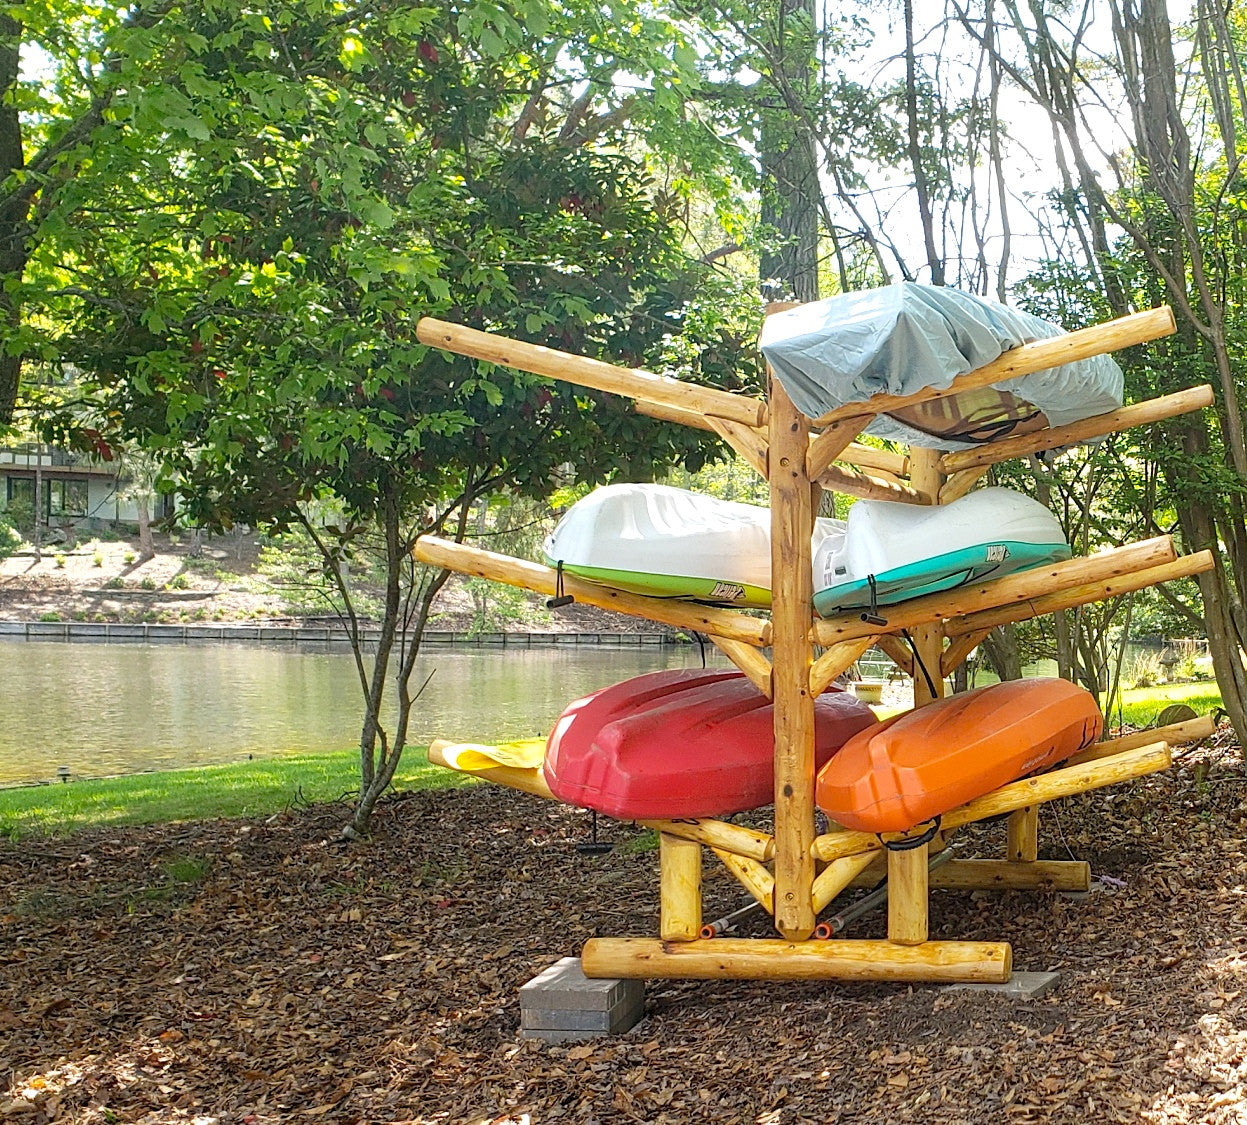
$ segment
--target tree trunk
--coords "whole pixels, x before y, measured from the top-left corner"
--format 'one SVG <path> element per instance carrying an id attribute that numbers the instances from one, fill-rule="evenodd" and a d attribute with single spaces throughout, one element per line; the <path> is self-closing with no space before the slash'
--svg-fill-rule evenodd
<path id="1" fill-rule="evenodd" d="M 23 144 L 18 106 L 21 100 L 16 89 L 19 78 L 22 25 L 9 14 L 0 14 L 0 183 L 8 180 L 11 175 L 24 166 Z M 8 207 L 0 208 L 0 323 L 5 339 L 16 340 L 21 326 L 21 307 L 12 291 L 22 279 L 27 259 L 27 209 L 25 203 L 13 198 Z M 0 428 L 11 423 L 16 403 L 23 357 L 0 350 Z"/>
<path id="2" fill-rule="evenodd" d="M 993 670 L 1001 681 L 1018 680 L 1022 678 L 1022 665 L 1016 630 L 1013 625 L 1004 625 L 996 628 L 983 640 L 982 648 Z"/>
<path id="3" fill-rule="evenodd" d="M 906 79 L 905 88 L 908 151 L 911 163 L 928 267 L 931 272 L 932 285 L 941 286 L 945 284 L 944 262 L 936 247 L 930 188 L 922 151 L 918 101 L 917 74 L 915 51 L 913 0 L 904 0 L 905 48 Z"/>
<path id="4" fill-rule="evenodd" d="M 155 555 L 154 544 L 151 526 L 150 505 L 148 496 L 144 493 L 136 495 L 135 501 L 138 527 L 140 563 L 151 560 Z"/>
<path id="5" fill-rule="evenodd" d="M 772 300 L 815 301 L 818 297 L 819 188 L 813 135 L 802 100 L 809 96 L 814 63 L 813 42 L 815 11 L 813 0 L 780 0 L 779 23 L 769 52 L 773 69 L 774 94 L 765 100 L 761 113 L 761 163 L 764 183 L 761 210 L 762 224 L 775 230 L 778 245 L 761 253 L 759 268 L 764 296 Z"/>

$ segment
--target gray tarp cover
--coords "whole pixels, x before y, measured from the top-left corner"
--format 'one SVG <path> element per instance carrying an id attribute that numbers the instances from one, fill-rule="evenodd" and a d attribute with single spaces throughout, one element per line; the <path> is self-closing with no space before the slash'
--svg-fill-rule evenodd
<path id="1" fill-rule="evenodd" d="M 855 292 L 804 305 L 767 317 L 761 336 L 761 350 L 796 406 L 813 419 L 845 404 L 863 401 L 879 392 L 906 396 L 926 387 L 945 388 L 957 376 L 989 363 L 1007 350 L 1034 339 L 1062 335 L 1064 330 L 1042 319 L 954 289 L 904 282 L 878 289 Z M 1124 376 L 1115 361 L 1104 355 L 1009 380 L 1000 385 L 1044 412 L 1053 427 L 1120 407 Z M 865 431 L 878 436 L 930 447 L 932 437 L 882 415 Z M 965 443 L 941 438 L 942 448 L 966 448 Z"/>

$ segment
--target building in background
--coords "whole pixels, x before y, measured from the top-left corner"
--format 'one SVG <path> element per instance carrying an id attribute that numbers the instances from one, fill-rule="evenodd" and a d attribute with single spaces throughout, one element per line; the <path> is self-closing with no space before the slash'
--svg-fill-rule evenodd
<path id="1" fill-rule="evenodd" d="M 47 532 L 63 531 L 69 537 L 106 529 L 131 530 L 141 522 L 140 495 L 130 495 L 123 465 L 83 454 L 36 443 L 26 443 L 0 449 L 0 508 L 10 523 L 22 530 L 32 530 L 33 513 L 40 511 L 41 539 L 47 540 Z M 172 497 L 158 496 L 152 498 L 151 520 L 159 520 L 172 510 Z"/>

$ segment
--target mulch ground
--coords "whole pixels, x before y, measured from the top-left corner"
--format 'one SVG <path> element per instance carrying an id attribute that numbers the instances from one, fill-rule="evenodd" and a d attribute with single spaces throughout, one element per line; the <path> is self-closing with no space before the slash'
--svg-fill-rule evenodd
<path id="1" fill-rule="evenodd" d="M 1089 859 L 1097 880 L 1091 896 L 936 892 L 932 936 L 1010 940 L 1017 968 L 1061 970 L 1058 990 L 1035 1002 L 921 986 L 651 982 L 643 1022 L 628 1035 L 557 1047 L 519 1037 L 519 986 L 594 934 L 648 934 L 656 929 L 656 855 L 632 848 L 590 859 L 574 850 L 589 828 L 585 814 L 486 786 L 394 797 L 379 812 L 374 840 L 362 846 L 336 843 L 341 809 L 294 810 L 266 822 L 217 822 L 93 832 L 65 840 L 24 840 L 0 845 L 0 1101 L 0 1117 L 22 1122 L 442 1122 L 895 1122 L 1247 1122 L 1247 878 L 1243 839 L 1247 777 L 1236 747 L 1224 744 L 1189 754 L 1169 774 L 1065 802 L 1043 822 L 1041 855 Z M 717 873 L 709 879 L 709 910 L 739 906 L 743 894 Z M 977 829 L 984 854 L 999 854 L 1001 825 Z M 871 917 L 848 935 L 878 936 L 883 919 Z M 613 840 L 637 841 L 636 829 L 609 824 Z"/>

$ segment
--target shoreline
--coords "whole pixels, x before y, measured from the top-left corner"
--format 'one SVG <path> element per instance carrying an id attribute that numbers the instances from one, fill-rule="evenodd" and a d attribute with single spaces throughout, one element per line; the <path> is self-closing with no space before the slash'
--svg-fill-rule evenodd
<path id="1" fill-rule="evenodd" d="M 279 644 L 319 650 L 349 651 L 350 644 L 341 625 L 302 626 L 298 625 L 186 624 L 0 620 L 0 640 L 100 644 Z M 604 631 L 566 632 L 469 632 L 426 629 L 421 644 L 436 647 L 518 648 L 595 646 L 624 647 L 674 646 L 697 643 L 692 639 L 676 632 L 626 632 Z M 381 633 L 377 627 L 363 629 L 364 644 L 376 643 Z"/>

